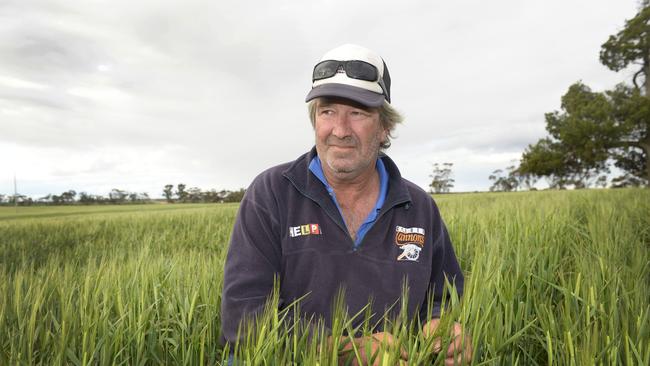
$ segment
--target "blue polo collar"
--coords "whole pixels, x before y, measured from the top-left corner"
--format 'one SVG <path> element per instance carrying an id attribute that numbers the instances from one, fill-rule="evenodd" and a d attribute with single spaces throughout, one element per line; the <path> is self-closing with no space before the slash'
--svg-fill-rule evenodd
<path id="1" fill-rule="evenodd" d="M 386 168 L 381 158 L 378 158 L 376 162 L 376 168 L 378 172 L 380 181 L 380 189 L 378 198 L 374 208 L 369 214 L 360 227 L 357 232 L 357 236 L 354 244 L 354 248 L 358 248 L 366 234 L 375 222 L 379 212 L 383 206 L 387 197 L 389 176 Z M 310 162 L 309 169 L 323 184 L 337 207 L 344 222 L 345 222 L 342 212 L 336 198 L 334 190 L 328 183 L 323 171 L 320 159 L 315 155 Z"/>

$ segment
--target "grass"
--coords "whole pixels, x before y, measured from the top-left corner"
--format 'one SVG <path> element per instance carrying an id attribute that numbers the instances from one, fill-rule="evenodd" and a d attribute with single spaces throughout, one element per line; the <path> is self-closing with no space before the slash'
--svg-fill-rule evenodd
<path id="1" fill-rule="evenodd" d="M 8 206 L 0 206 L 0 221 L 19 219 L 24 219 L 73 216 L 82 216 L 104 214 L 127 213 L 138 213 L 173 212 L 181 210 L 195 210 L 201 208 L 209 208 L 213 206 L 209 204 L 195 204 L 191 205 L 177 204 L 154 204 L 140 205 L 129 204 L 125 205 L 115 205 L 61 206 L 36 206 L 20 207 L 16 208 Z M 225 204 L 231 206 L 234 204 Z"/>
<path id="2" fill-rule="evenodd" d="M 226 357 L 219 340 L 220 317 L 219 310 L 225 252 L 237 205 L 165 205 L 22 208 L 0 207 L 0 306 L 0 365 L 87 365 L 222 364 Z M 516 193 L 462 194 L 436 196 L 466 277 L 465 296 L 443 317 L 445 325 L 459 319 L 471 332 L 475 364 L 570 365 L 650 365 L 650 190 L 635 189 L 618 190 L 554 191 Z M 272 300 L 269 309 L 251 327 L 244 342 L 234 347 L 238 358 L 251 364 L 337 365 L 336 347 L 313 335 L 319 328 L 288 317 L 288 311 L 276 311 Z M 385 319 L 386 326 L 410 356 L 411 365 L 441 363 L 432 352 L 432 342 L 408 318 Z M 369 331 L 370 324 L 350 330 L 350 314 L 340 311 L 332 327 L 333 335 Z M 387 347 L 382 360 L 384 365 L 395 365 L 400 349 Z M 365 350 L 355 349 L 353 357 Z"/>

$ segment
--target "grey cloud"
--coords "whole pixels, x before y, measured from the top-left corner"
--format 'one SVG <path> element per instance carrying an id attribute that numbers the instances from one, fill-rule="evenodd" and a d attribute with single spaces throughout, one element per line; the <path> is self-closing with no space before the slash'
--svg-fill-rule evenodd
<path id="1" fill-rule="evenodd" d="M 116 161 L 109 161 L 104 158 L 93 161 L 89 166 L 83 167 L 78 167 L 64 168 L 54 169 L 51 174 L 57 177 L 74 177 L 80 175 L 85 175 L 102 174 L 116 169 L 120 164 Z"/>
<path id="2" fill-rule="evenodd" d="M 80 35 L 68 33 L 55 28 L 48 24 L 28 23 L 4 33 L 0 48 L 3 68 L 11 70 L 15 73 L 37 82 L 60 85 L 72 84 L 85 74 L 94 73 L 99 62 L 105 62 L 109 57 L 91 40 Z"/>
<path id="3" fill-rule="evenodd" d="M 50 109 L 61 110 L 65 110 L 69 109 L 71 104 L 69 100 L 62 93 L 41 92 L 27 91 L 19 89 L 4 88 L 0 86 L 0 100 L 6 101 L 4 102 L 23 106 L 27 105 L 39 108 L 41 107 Z"/>
<path id="4" fill-rule="evenodd" d="M 604 81 L 597 59 L 598 45 L 590 38 L 602 38 L 620 26 L 626 13 L 632 16 L 636 3 L 631 0 L 614 6 L 601 2 L 489 3 L 476 1 L 469 4 L 423 1 L 394 3 L 372 1 L 346 2 L 319 0 L 307 2 L 231 2 L 195 0 L 179 2 L 152 0 L 111 2 L 48 0 L 13 0 L 0 2 L 0 75 L 46 85 L 40 90 L 14 88 L 0 85 L 0 142 L 36 148 L 42 146 L 58 147 L 72 154 L 95 156 L 97 148 L 111 151 L 134 150 L 141 154 L 162 149 L 165 163 L 149 167 L 158 179 L 175 180 L 187 177 L 188 184 L 234 187 L 245 186 L 255 174 L 269 165 L 290 160 L 309 148 L 314 141 L 303 104 L 313 63 L 329 48 L 352 41 L 377 50 L 386 58 L 392 75 L 394 103 L 408 118 L 389 153 L 406 152 L 411 145 L 432 152 L 462 147 L 476 154 L 519 151 L 545 134 L 543 114 L 559 107 L 559 97 L 569 84 L 582 77 L 589 84 Z M 97 186 L 112 178 L 120 182 L 122 161 L 106 167 Z M 74 169 L 61 168 L 62 179 L 74 180 Z M 78 168 L 89 186 L 95 173 L 84 173 Z M 574 28 L 576 14 L 580 14 L 583 27 Z M 181 147 L 172 153 L 164 149 L 174 144 Z M 148 180 L 133 172 L 128 179 Z M 577 53 L 591 64 L 577 61 Z"/>
<path id="5" fill-rule="evenodd" d="M 523 124 L 519 125 L 486 128 L 466 129 L 462 129 L 454 130 L 454 132 L 433 140 L 433 149 L 440 150 L 464 148 L 477 152 L 491 151 L 492 152 L 500 152 L 523 151 L 527 145 L 535 143 L 539 138 L 543 137 L 543 129 L 536 128 L 536 125 Z"/>

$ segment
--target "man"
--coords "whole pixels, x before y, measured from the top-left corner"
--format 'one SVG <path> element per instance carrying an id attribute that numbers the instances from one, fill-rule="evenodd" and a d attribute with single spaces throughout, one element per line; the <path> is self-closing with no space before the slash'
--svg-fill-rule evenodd
<path id="1" fill-rule="evenodd" d="M 349 314 L 356 314 L 371 301 L 372 315 L 379 316 L 399 302 L 405 280 L 408 286 L 408 316 L 422 321 L 425 334 L 431 334 L 436 329 L 446 280 L 454 284 L 458 293 L 462 295 L 463 277 L 438 209 L 430 196 L 417 186 L 402 178 L 393 161 L 381 152 L 389 146 L 391 134 L 402 118 L 392 107 L 390 95 L 391 80 L 385 62 L 372 51 L 355 45 L 344 45 L 329 51 L 313 69 L 312 88 L 306 98 L 317 146 L 293 162 L 274 167 L 259 175 L 250 186 L 240 206 L 226 261 L 222 302 L 222 328 L 225 341 L 236 342 L 240 320 L 260 311 L 273 288 L 276 275 L 280 280 L 280 307 L 306 295 L 300 304 L 301 315 L 322 317 L 326 326 L 331 326 L 332 300 L 343 288 Z M 453 326 L 454 340 L 446 353 L 448 362 L 471 359 L 471 348 L 459 324 Z M 392 335 L 377 329 L 373 337 L 357 339 L 358 345 L 369 344 L 374 352 L 381 342 L 392 342 Z M 432 310 L 432 319 L 425 319 L 427 312 Z"/>

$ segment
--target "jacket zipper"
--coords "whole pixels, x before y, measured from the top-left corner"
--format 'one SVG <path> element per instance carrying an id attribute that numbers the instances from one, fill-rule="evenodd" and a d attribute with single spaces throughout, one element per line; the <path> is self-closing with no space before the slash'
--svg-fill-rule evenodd
<path id="1" fill-rule="evenodd" d="M 384 207 L 388 207 L 384 210 L 380 210 L 379 214 L 375 220 L 375 224 L 373 224 L 373 226 L 383 217 L 385 213 L 391 210 L 397 206 L 401 204 L 410 202 L 410 200 L 406 199 L 401 199 L 403 200 L 398 200 L 393 203 L 389 205 L 384 204 Z M 361 245 L 363 242 L 363 240 L 357 245 L 353 243 L 353 251 L 357 251 L 357 249 L 362 246 Z M 371 226 L 370 231 L 372 228 Z M 365 241 L 365 236 L 364 239 Z"/>

